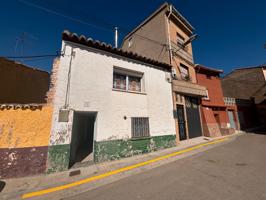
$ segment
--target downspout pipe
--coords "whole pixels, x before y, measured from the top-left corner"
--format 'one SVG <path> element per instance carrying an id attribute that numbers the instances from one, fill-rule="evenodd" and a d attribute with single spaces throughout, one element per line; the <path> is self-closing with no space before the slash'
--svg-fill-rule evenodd
<path id="1" fill-rule="evenodd" d="M 70 58 L 69 67 L 67 81 L 67 86 L 66 91 L 65 102 L 63 108 L 65 109 L 69 108 L 69 102 L 70 84 L 71 76 L 72 60 L 75 53 L 74 52 L 73 46 L 72 48 L 71 46 L 71 51 Z"/>
<path id="2" fill-rule="evenodd" d="M 167 28 L 168 34 L 167 32 L 168 36 L 168 43 L 169 49 L 170 61 L 170 65 L 172 65 L 172 56 L 173 58 L 172 53 L 171 39 L 170 34 L 170 21 L 169 19 L 172 13 L 173 13 L 173 8 L 171 4 L 169 7 L 169 9 L 170 11 L 167 17 Z"/>

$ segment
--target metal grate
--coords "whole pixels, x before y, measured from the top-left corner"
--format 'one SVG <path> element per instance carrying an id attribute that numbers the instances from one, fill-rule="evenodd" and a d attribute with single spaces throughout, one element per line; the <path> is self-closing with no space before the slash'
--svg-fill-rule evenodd
<path id="1" fill-rule="evenodd" d="M 132 117 L 131 120 L 132 136 L 133 138 L 140 137 L 148 137 L 150 136 L 149 129 L 149 118 L 147 117 Z"/>

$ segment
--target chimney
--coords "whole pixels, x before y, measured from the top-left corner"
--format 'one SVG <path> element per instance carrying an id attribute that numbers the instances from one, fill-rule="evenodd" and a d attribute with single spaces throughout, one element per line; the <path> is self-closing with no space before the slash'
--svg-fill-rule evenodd
<path id="1" fill-rule="evenodd" d="M 114 40 L 115 44 L 115 48 L 118 48 L 118 27 L 115 27 L 115 40 L 114 38 L 115 42 Z"/>

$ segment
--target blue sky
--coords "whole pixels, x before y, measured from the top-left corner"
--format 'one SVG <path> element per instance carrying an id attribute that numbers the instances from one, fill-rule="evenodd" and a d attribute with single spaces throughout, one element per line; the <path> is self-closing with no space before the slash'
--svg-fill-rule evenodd
<path id="1" fill-rule="evenodd" d="M 91 37 L 98 40 L 113 44 L 113 27 L 117 26 L 124 31 L 120 35 L 121 40 L 125 33 L 131 30 L 141 22 L 164 2 L 160 0 L 99 0 L 95 1 L 77 0 L 28 0 L 26 1 L 68 16 L 86 23 L 77 22 L 31 6 L 24 1 L 14 0 L 3 1 L 0 8 L 0 20 L 1 24 L 0 41 L 0 56 L 17 56 L 40 55 L 54 54 L 60 50 L 61 40 L 61 34 L 64 29 Z M 226 73 L 237 67 L 258 65 L 266 63 L 266 49 L 262 48 L 266 41 L 266 17 L 265 12 L 266 4 L 265 0 L 197 0 L 176 0 L 171 2 L 196 29 L 196 32 L 199 36 L 193 43 L 193 48 L 195 63 L 199 63 L 211 67 L 223 69 Z M 52 58 L 41 58 L 30 60 L 20 60 L 26 64 L 50 71 L 52 64 Z M 20 41 L 24 38 L 24 42 Z"/>

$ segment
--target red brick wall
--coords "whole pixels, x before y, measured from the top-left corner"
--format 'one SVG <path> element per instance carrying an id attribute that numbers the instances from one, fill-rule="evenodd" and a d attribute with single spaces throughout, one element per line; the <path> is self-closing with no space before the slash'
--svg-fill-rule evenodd
<path id="1" fill-rule="evenodd" d="M 211 80 L 206 77 L 206 74 L 196 72 L 198 73 L 196 75 L 198 84 L 203 86 L 207 87 L 210 100 L 202 100 L 202 105 L 211 105 L 220 106 L 224 106 L 223 95 L 220 78 L 219 77 L 211 76 Z"/>

